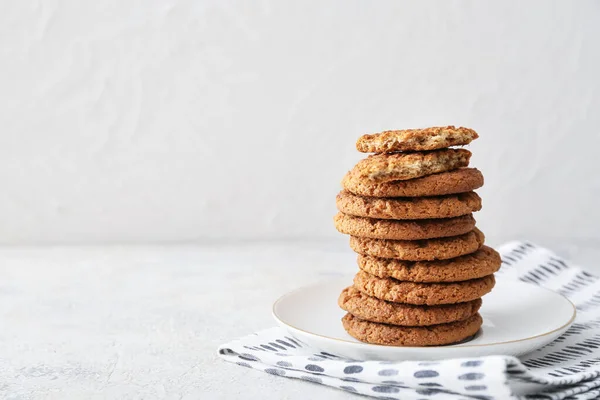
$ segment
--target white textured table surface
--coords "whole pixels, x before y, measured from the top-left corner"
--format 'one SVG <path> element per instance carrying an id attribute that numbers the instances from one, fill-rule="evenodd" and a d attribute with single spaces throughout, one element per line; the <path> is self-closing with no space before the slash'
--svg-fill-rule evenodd
<path id="1" fill-rule="evenodd" d="M 261 398 L 266 399 L 349 398 L 347 393 L 309 383 L 276 377 L 223 362 L 217 357 L 216 349 L 218 345 L 234 338 L 274 325 L 270 313 L 271 304 L 281 294 L 293 288 L 355 271 L 355 258 L 348 248 L 336 245 L 315 244 L 293 245 L 94 247 L 0 248 L 0 319 L 0 398 L 21 399 L 107 398 L 112 399 L 202 399 Z M 574 253 L 575 260 L 590 265 L 597 252 L 589 250 Z"/>

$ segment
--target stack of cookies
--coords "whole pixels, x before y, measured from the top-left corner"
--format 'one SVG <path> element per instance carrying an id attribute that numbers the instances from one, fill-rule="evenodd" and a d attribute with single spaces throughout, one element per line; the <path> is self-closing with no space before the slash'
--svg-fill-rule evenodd
<path id="1" fill-rule="evenodd" d="M 360 137 L 356 147 L 361 152 L 376 153 L 360 161 L 343 179 L 343 189 L 338 195 L 336 201 L 339 212 L 334 219 L 337 230 L 350 236 L 350 246 L 358 255 L 359 272 L 355 276 L 353 285 L 343 290 L 339 298 L 339 306 L 348 312 L 341 321 L 349 334 L 361 341 L 378 344 L 402 346 L 433 346 L 459 342 L 474 336 L 481 327 L 482 319 L 478 311 L 482 304 L 481 297 L 491 291 L 495 283 L 493 273 L 499 269 L 502 260 L 497 252 L 484 244 L 484 234 L 476 228 L 472 213 L 481 210 L 481 198 L 473 191 L 483 185 L 483 176 L 477 169 L 468 167 L 471 154 L 468 150 L 449 147 L 466 145 L 479 136 L 471 129 L 450 126 L 422 129 L 390 131 Z"/>

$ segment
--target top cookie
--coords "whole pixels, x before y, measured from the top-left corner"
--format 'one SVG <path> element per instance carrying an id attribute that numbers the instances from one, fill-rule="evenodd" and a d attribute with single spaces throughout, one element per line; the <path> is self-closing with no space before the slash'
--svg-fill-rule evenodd
<path id="1" fill-rule="evenodd" d="M 471 154 L 468 150 L 460 149 L 445 149 L 427 152 L 380 154 L 372 155 L 358 162 L 350 173 L 374 183 L 380 183 L 401 180 L 407 180 L 468 166 Z"/>
<path id="2" fill-rule="evenodd" d="M 474 130 L 462 127 L 447 126 L 445 127 L 434 127 L 422 129 L 392 130 L 374 134 L 367 134 L 360 137 L 355 144 L 358 151 L 368 153 L 380 153 L 402 151 L 423 151 L 440 149 L 458 145 L 465 145 L 478 138 L 478 134 Z"/>

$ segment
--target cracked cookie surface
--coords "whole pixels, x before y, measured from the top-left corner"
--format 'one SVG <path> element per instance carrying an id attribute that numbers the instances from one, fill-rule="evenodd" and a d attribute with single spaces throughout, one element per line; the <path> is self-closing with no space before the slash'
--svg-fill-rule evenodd
<path id="1" fill-rule="evenodd" d="M 360 177 L 368 180 L 374 183 L 380 183 L 399 180 L 407 180 L 468 166 L 471 154 L 468 150 L 462 149 L 444 149 L 427 152 L 401 153 L 388 153 L 372 155 L 358 162 L 353 169 L 353 173 Z"/>
<path id="2" fill-rule="evenodd" d="M 341 191 L 336 197 L 336 205 L 339 211 L 349 215 L 383 219 L 409 220 L 414 219 L 449 218 L 469 214 L 480 210 L 482 205 L 480 197 L 474 192 L 469 192 L 444 196 L 428 197 L 383 198 L 359 196 L 346 191 Z"/>
<path id="3" fill-rule="evenodd" d="M 421 129 L 391 130 L 373 134 L 366 134 L 360 137 L 355 144 L 358 151 L 368 153 L 379 153 L 399 151 L 419 151 L 440 149 L 460 145 L 466 145 L 478 138 L 478 134 L 473 130 L 468 128 L 451 126 L 433 127 Z"/>
<path id="4" fill-rule="evenodd" d="M 480 278 L 490 275 L 498 271 L 502 262 L 499 254 L 493 249 L 486 245 L 473 253 L 448 260 L 428 261 L 408 261 L 361 255 L 358 256 L 358 264 L 361 270 L 380 278 L 393 278 L 401 281 L 420 282 L 457 282 Z"/>
<path id="5" fill-rule="evenodd" d="M 444 324 L 416 327 L 410 327 L 391 325 L 362 320 L 349 313 L 342 318 L 342 323 L 346 331 L 355 338 L 361 341 L 374 344 L 397 346 L 435 346 L 456 343 L 469 338 L 478 332 L 482 324 L 482 318 L 478 312 L 465 320 Z"/>
<path id="6" fill-rule="evenodd" d="M 338 299 L 338 305 L 344 310 L 361 319 L 374 322 L 405 326 L 426 326 L 452 322 L 466 319 L 476 313 L 480 309 L 482 302 L 480 298 L 472 301 L 454 304 L 435 306 L 419 306 L 407 304 L 389 302 L 369 296 L 350 286 L 343 290 Z"/>
<path id="7" fill-rule="evenodd" d="M 353 285 L 358 290 L 368 295 L 387 301 L 419 305 L 430 305 L 451 304 L 470 301 L 480 298 L 491 291 L 495 284 L 495 280 L 493 275 L 489 275 L 482 278 L 459 282 L 449 283 L 420 283 L 404 281 L 399 281 L 392 278 L 380 278 L 361 270 L 355 275 Z"/>
<path id="8" fill-rule="evenodd" d="M 354 236 L 379 239 L 406 240 L 415 240 L 437 238 L 461 235 L 467 233 L 475 228 L 475 220 L 471 214 L 452 218 L 415 220 L 397 220 L 377 219 L 352 216 L 339 212 L 334 218 L 334 222 L 336 229 L 340 232 Z"/>
<path id="9" fill-rule="evenodd" d="M 478 228 L 474 228 L 473 230 L 465 234 L 451 237 L 433 239 L 417 240 L 390 240 L 382 239 L 364 238 L 353 236 L 350 237 L 350 247 L 356 252 L 360 254 L 369 255 L 382 258 L 391 258 L 412 261 L 422 261 L 443 260 L 457 257 L 477 251 L 483 244 L 485 240 L 485 236 Z"/>
<path id="10" fill-rule="evenodd" d="M 379 183 L 375 183 L 368 179 L 359 175 L 357 171 L 351 170 L 344 177 L 342 181 L 342 187 L 353 194 L 374 197 L 409 197 L 434 196 L 467 192 L 483 187 L 484 179 L 480 171 L 475 168 L 460 168 L 451 171 L 443 172 L 418 178 L 408 180 Z"/>

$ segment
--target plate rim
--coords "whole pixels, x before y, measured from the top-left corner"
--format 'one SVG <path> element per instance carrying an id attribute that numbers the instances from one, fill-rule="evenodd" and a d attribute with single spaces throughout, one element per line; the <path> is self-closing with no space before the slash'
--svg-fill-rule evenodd
<path id="1" fill-rule="evenodd" d="M 326 280 L 302 286 L 292 290 L 280 296 L 272 305 L 271 312 L 273 317 L 278 324 L 286 326 L 307 335 L 314 336 L 347 344 L 360 347 L 372 347 L 408 349 L 435 349 L 439 350 L 440 348 L 449 349 L 456 349 L 497 346 L 511 344 L 533 340 L 556 333 L 571 325 L 574 321 L 577 315 L 577 309 L 573 302 L 565 296 L 557 292 L 547 288 L 518 280 L 511 279 L 507 279 L 503 277 L 496 277 L 501 279 L 535 287 L 559 296 L 565 300 L 571 305 L 572 311 L 572 315 L 568 321 L 559 327 L 544 333 L 520 339 L 484 344 L 472 344 L 441 346 L 399 346 L 375 344 L 361 342 L 357 342 L 336 338 L 307 331 L 285 322 L 278 316 L 275 309 L 278 304 L 287 297 L 292 295 L 299 291 L 307 289 L 316 286 L 323 285 L 346 278 L 339 278 Z"/>

